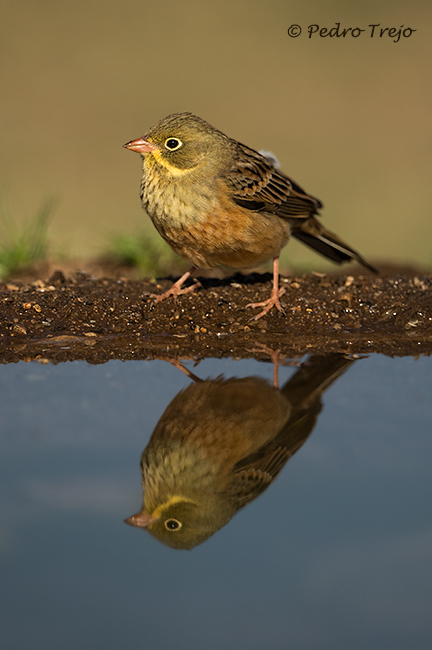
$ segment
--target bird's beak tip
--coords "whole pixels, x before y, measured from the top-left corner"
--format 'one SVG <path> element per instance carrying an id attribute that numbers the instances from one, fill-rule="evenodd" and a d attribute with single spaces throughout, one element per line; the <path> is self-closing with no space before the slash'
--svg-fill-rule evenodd
<path id="1" fill-rule="evenodd" d="M 124 522 L 129 525 L 140 528 L 146 528 L 155 522 L 157 518 L 143 511 L 135 514 L 125 519 Z"/>
<path id="2" fill-rule="evenodd" d="M 141 137 L 137 139 L 131 141 L 123 145 L 122 147 L 136 152 L 142 154 L 150 153 L 159 147 L 151 142 Z"/>

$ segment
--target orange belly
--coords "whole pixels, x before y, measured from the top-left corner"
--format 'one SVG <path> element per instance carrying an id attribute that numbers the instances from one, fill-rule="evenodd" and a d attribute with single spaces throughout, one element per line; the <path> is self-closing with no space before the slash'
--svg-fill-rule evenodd
<path id="1" fill-rule="evenodd" d="M 239 206 L 231 206 L 227 211 L 220 209 L 213 213 L 206 215 L 205 219 L 180 226 L 171 220 L 155 224 L 160 234 L 176 253 L 198 268 L 213 268 L 224 266 L 241 269 L 260 265 L 276 257 L 289 238 L 289 223 L 271 213 L 253 212 Z"/>

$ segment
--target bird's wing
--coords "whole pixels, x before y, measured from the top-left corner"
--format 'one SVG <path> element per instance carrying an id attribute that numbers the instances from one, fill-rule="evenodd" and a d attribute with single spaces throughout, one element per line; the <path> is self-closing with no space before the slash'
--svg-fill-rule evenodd
<path id="1" fill-rule="evenodd" d="M 225 179 L 234 201 L 243 207 L 253 210 L 262 210 L 275 213 L 284 218 L 293 217 L 304 217 L 308 215 L 315 214 L 322 205 L 319 200 L 307 194 L 303 189 L 281 172 L 275 168 L 269 160 L 254 150 L 239 143 L 235 143 L 233 160 L 226 172 Z"/>
<path id="2" fill-rule="evenodd" d="M 266 489 L 275 478 L 292 454 L 283 446 L 274 442 L 267 446 L 264 454 L 260 457 L 260 451 L 247 458 L 236 466 L 234 473 L 233 478 L 227 491 L 230 499 L 235 506 L 236 510 L 241 508 L 254 499 Z"/>
<path id="3" fill-rule="evenodd" d="M 256 452 L 241 460 L 233 469 L 233 477 L 227 491 L 235 506 L 236 510 L 241 508 L 251 501 L 264 491 L 276 477 L 290 458 L 304 443 L 311 433 L 314 427 L 321 408 L 321 403 L 318 398 L 309 408 L 295 409 L 286 423 L 274 440 L 262 447 Z"/>

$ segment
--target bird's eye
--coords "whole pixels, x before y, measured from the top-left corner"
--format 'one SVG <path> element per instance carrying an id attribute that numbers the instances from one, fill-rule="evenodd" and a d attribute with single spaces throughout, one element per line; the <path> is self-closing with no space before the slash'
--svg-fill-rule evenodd
<path id="1" fill-rule="evenodd" d="M 181 522 L 175 519 L 169 518 L 171 519 L 166 520 L 165 523 L 165 528 L 170 531 L 172 531 L 179 530 L 182 526 Z"/>
<path id="2" fill-rule="evenodd" d="M 167 149 L 171 151 L 175 151 L 181 147 L 183 143 L 177 138 L 171 137 L 166 140 L 164 145 Z"/>

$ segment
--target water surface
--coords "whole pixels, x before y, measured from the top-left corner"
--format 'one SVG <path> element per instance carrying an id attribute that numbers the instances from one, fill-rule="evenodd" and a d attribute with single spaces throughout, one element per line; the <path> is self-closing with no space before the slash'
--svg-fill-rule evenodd
<path id="1" fill-rule="evenodd" d="M 0 366 L 1 404 L 1 578 L 0 582 L 2 639 L 5 648 L 43 650 L 86 648 L 153 647 L 251 649 L 292 647 L 307 650 L 431 648 L 432 636 L 432 532 L 430 459 L 432 451 L 431 359 L 426 357 L 393 359 L 378 355 L 356 361 L 323 393 L 323 407 L 312 434 L 267 490 L 207 541 L 188 552 L 165 547 L 143 530 L 128 527 L 122 520 L 138 510 L 142 502 L 140 456 L 166 406 L 192 380 L 165 361 L 114 361 L 96 366 L 81 362 L 58 364 L 21 363 Z M 273 369 L 269 363 L 207 359 L 191 370 L 201 378 L 262 376 L 272 383 Z M 298 371 L 293 367 L 280 368 L 280 385 Z"/>

